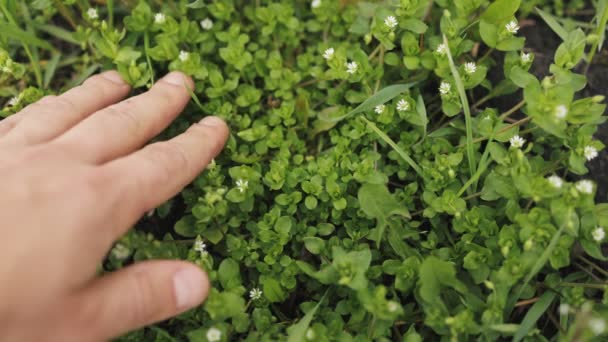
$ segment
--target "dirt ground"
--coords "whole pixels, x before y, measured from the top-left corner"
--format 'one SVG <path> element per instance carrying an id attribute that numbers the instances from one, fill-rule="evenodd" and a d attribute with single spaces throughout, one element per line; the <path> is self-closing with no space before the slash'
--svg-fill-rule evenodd
<path id="1" fill-rule="evenodd" d="M 548 74 L 549 66 L 553 60 L 554 54 L 557 48 L 561 42 L 558 36 L 540 19 L 536 20 L 531 19 L 523 25 L 521 33 L 526 37 L 526 48 L 535 53 L 535 59 L 533 67 L 531 71 L 538 77 L 542 77 Z M 608 97 L 608 52 L 605 46 L 602 51 L 596 55 L 587 75 L 588 79 L 588 85 L 582 95 L 586 97 L 588 96 L 601 95 Z M 598 183 L 597 202 L 608 202 L 608 149 L 604 149 L 598 157 L 588 164 L 590 171 L 589 177 Z M 608 146 L 608 123 L 604 123 L 599 129 L 594 137 Z M 584 64 L 578 67 L 579 72 L 584 72 Z"/>

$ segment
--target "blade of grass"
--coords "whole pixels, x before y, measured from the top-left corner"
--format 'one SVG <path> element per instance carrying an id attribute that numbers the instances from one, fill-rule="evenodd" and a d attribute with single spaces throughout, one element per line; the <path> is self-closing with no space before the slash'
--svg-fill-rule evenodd
<path id="1" fill-rule="evenodd" d="M 387 102 L 399 95 L 417 83 L 418 82 L 411 82 L 411 83 L 391 85 L 386 87 L 382 89 L 366 100 L 353 110 L 346 114 L 339 117 L 325 117 L 319 114 L 319 119 L 325 121 L 333 122 L 337 122 L 359 113 L 370 110 L 379 105 Z"/>
<path id="2" fill-rule="evenodd" d="M 114 0 L 107 0 L 106 5 L 107 6 L 109 26 L 112 27 L 113 27 L 114 19 Z"/>
<path id="3" fill-rule="evenodd" d="M 49 61 L 46 66 L 44 77 L 44 88 L 48 88 L 50 83 L 52 80 L 54 76 L 57 69 L 57 66 L 62 56 L 60 53 L 54 53 L 50 60 Z"/>
<path id="4" fill-rule="evenodd" d="M 32 44 L 34 46 L 38 46 L 52 50 L 54 50 L 51 45 L 44 41 L 39 39 L 34 35 L 19 28 L 10 11 L 9 12 L 4 4 L 0 3 L 0 9 L 8 21 L 8 23 L 0 23 L 0 35 L 20 41 L 29 60 L 35 75 L 36 80 L 39 87 L 42 87 L 42 75 L 38 59 L 36 57 L 32 52 L 28 44 Z"/>
<path id="5" fill-rule="evenodd" d="M 308 311 L 304 317 L 296 324 L 288 328 L 288 342 L 297 342 L 306 340 L 306 333 L 314 316 L 318 310 L 321 304 L 325 299 L 328 294 L 329 288 L 323 296 L 315 306 L 315 307 Z"/>
<path id="6" fill-rule="evenodd" d="M 406 163 L 410 165 L 420 177 L 424 177 L 421 169 L 415 161 L 404 151 L 389 137 L 373 123 L 365 118 L 363 116 L 362 118 L 373 131 L 384 141 L 393 148 Z"/>
<path id="7" fill-rule="evenodd" d="M 37 38 L 35 30 L 32 25 L 33 21 L 28 7 L 25 3 L 21 3 L 21 12 L 22 20 L 25 25 L 25 31 L 32 36 Z M 40 62 L 39 49 L 35 46 L 31 46 L 31 56 L 32 65 L 37 69 L 39 74 L 36 74 L 36 79 L 39 87 L 43 87 L 42 80 L 42 71 L 40 67 Z"/>
<path id="8" fill-rule="evenodd" d="M 466 131 L 466 144 L 467 156 L 471 178 L 476 173 L 476 162 L 473 139 L 472 121 L 470 108 L 462 80 L 456 67 L 449 48 L 447 37 L 443 34 L 443 40 L 448 48 L 446 49 L 451 71 L 455 81 L 462 105 L 465 117 Z"/>
<path id="9" fill-rule="evenodd" d="M 587 74 L 595 56 L 595 55 L 603 45 L 605 34 L 606 27 L 608 20 L 608 1 L 604 0 L 600 0 L 598 5 L 597 22 L 597 26 L 595 32 L 597 36 L 596 40 L 593 44 L 588 54 L 587 59 L 587 64 L 584 73 Z"/>
<path id="10" fill-rule="evenodd" d="M 608 0 L 600 0 L 598 3 L 599 13 L 603 13 L 602 14 L 603 25 L 601 21 L 599 27 L 598 25 L 599 40 L 599 44 L 597 48 L 597 51 L 601 51 L 602 48 L 604 43 L 606 32 L 606 20 L 608 8 Z"/>
<path id="11" fill-rule="evenodd" d="M 540 298 L 540 300 L 535 303 L 526 314 L 523 319 L 518 329 L 513 338 L 512 342 L 518 342 L 521 340 L 535 327 L 536 323 L 539 319 L 545 312 L 557 296 L 557 293 L 550 291 L 543 294 Z"/>
<path id="12" fill-rule="evenodd" d="M 144 50 L 147 63 L 150 74 L 151 79 L 151 83 L 154 84 L 155 80 L 154 79 L 154 70 L 152 66 L 151 57 L 150 59 L 149 52 L 150 40 L 148 31 L 147 30 L 144 34 Z"/>
<path id="13" fill-rule="evenodd" d="M 90 66 L 76 78 L 71 81 L 66 87 L 68 88 L 72 88 L 80 84 L 98 70 L 102 66 L 99 64 L 94 64 Z"/>
<path id="14" fill-rule="evenodd" d="M 14 21 L 9 19 L 12 22 L 8 23 L 0 23 L 0 33 L 3 37 L 8 38 L 14 39 L 22 43 L 23 46 L 31 45 L 49 50 L 54 50 L 54 48 L 47 42 L 38 38 L 32 34 L 20 29 Z M 5 10 L 4 6 L 0 5 L 6 17 L 10 16 L 9 12 Z"/>
<path id="15" fill-rule="evenodd" d="M 565 41 L 568 35 L 568 33 L 566 29 L 555 19 L 555 17 L 539 8 L 535 8 L 537 12 L 545 22 L 562 40 L 563 41 Z"/>
<path id="16" fill-rule="evenodd" d="M 34 27 L 39 30 L 43 31 L 57 38 L 69 43 L 76 45 L 80 45 L 80 43 L 74 38 L 73 33 L 57 26 L 53 25 L 34 23 Z"/>
<path id="17" fill-rule="evenodd" d="M 472 185 L 475 185 L 473 190 L 475 190 L 477 182 L 490 164 L 492 162 L 488 162 L 487 159 L 489 155 L 489 148 L 486 147 L 486 149 L 479 163 L 479 167 L 478 167 L 476 172 L 463 186 L 456 195 L 459 197 Z"/>
<path id="18" fill-rule="evenodd" d="M 188 85 L 184 83 L 184 85 L 186 88 L 192 99 L 202 112 L 204 109 L 201 102 L 198 97 L 195 93 L 193 89 Z"/>

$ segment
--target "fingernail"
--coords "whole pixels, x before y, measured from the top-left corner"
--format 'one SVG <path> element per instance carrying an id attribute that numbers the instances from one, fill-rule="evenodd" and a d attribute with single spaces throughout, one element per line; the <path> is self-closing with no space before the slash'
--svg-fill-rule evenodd
<path id="1" fill-rule="evenodd" d="M 108 71 L 101 74 L 102 77 L 114 83 L 121 85 L 125 85 L 126 83 L 122 77 L 118 72 L 111 70 L 113 71 Z"/>
<path id="2" fill-rule="evenodd" d="M 226 125 L 225 124 L 225 122 L 221 119 L 217 117 L 213 116 L 207 116 L 200 121 L 200 124 L 213 127 Z"/>
<path id="3" fill-rule="evenodd" d="M 204 276 L 201 271 L 194 268 L 185 268 L 174 274 L 173 281 L 176 303 L 178 309 L 183 310 L 188 309 L 197 305 L 203 300 L 205 281 Z"/>
<path id="4" fill-rule="evenodd" d="M 175 71 L 166 75 L 163 79 L 164 81 L 173 85 L 182 86 L 189 83 L 188 82 L 185 75 L 180 72 L 175 72 Z"/>

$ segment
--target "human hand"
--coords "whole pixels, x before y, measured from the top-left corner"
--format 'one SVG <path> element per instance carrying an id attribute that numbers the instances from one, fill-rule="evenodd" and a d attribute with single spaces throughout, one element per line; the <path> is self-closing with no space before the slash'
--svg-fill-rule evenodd
<path id="1" fill-rule="evenodd" d="M 173 72 L 158 82 L 146 93 L 117 103 L 128 95 L 129 87 L 115 71 L 91 77 L 84 84 L 56 97 L 47 97 L 0 122 L 0 231 L 2 235 L 0 258 L 0 341 L 75 341 L 104 340 L 177 314 L 199 304 L 207 296 L 209 284 L 206 274 L 195 265 L 180 261 L 152 261 L 139 263 L 101 278 L 96 277 L 96 269 L 114 242 L 146 212 L 164 202 L 188 184 L 222 148 L 228 135 L 228 127 L 219 118 L 207 117 L 181 135 L 168 141 L 142 146 L 161 131 L 184 109 L 190 98 L 186 86 L 192 87 L 192 81 L 181 73 Z"/>

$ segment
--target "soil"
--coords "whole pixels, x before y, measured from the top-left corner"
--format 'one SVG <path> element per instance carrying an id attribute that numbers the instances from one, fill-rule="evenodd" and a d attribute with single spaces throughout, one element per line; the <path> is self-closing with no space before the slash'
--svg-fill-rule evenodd
<path id="1" fill-rule="evenodd" d="M 561 39 L 539 18 L 532 17 L 521 23 L 522 28 L 520 32 L 526 39 L 526 51 L 534 53 L 535 57 L 534 63 L 530 71 L 539 78 L 543 78 L 549 74 L 549 67 L 553 61 L 555 52 L 561 43 Z M 608 52 L 606 47 L 596 55 L 587 73 L 588 85 L 579 96 L 583 97 L 602 95 L 608 97 Z M 587 164 L 590 172 L 585 178 L 594 180 L 598 184 L 597 199 L 598 203 L 608 202 L 608 148 L 600 152 L 599 156 Z M 516 104 L 521 98 L 515 95 L 495 100 L 491 103 L 500 109 L 507 110 Z M 599 128 L 595 136 L 596 139 L 601 141 L 608 146 L 608 123 L 604 123 Z M 585 63 L 581 63 L 576 71 L 583 74 L 585 67 Z M 504 77 L 500 71 L 500 75 L 489 75 L 490 79 L 495 78 L 499 80 Z M 497 62 L 501 65 L 502 61 Z"/>

